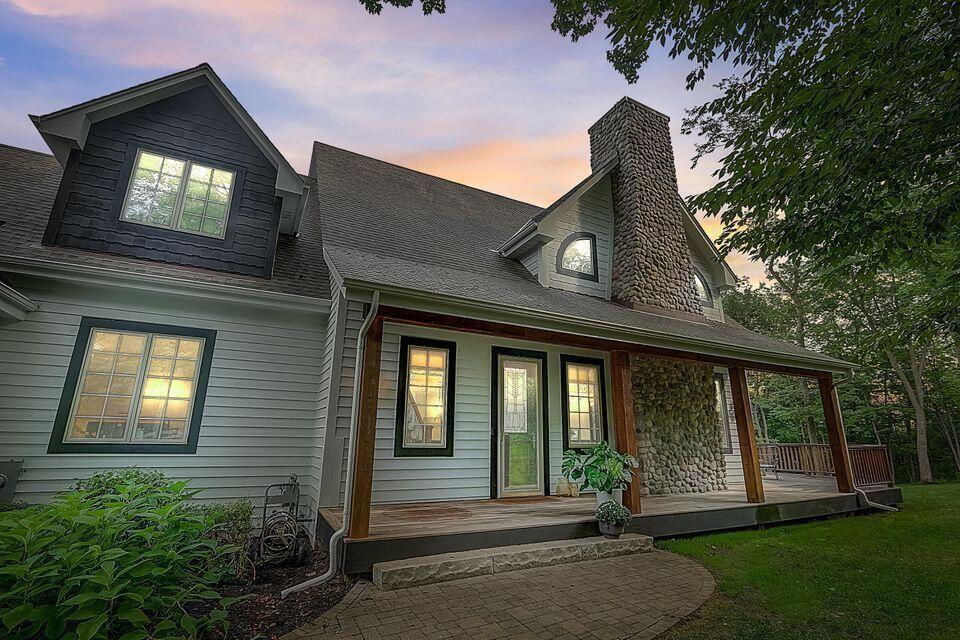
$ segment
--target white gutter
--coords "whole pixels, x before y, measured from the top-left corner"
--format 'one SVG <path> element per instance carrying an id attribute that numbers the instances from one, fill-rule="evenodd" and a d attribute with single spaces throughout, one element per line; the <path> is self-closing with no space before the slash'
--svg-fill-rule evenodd
<path id="1" fill-rule="evenodd" d="M 1 281 L 0 282 L 0 317 L 7 316 L 21 321 L 25 319 L 27 314 L 39 310 L 39 305 L 12 287 Z"/>
<path id="2" fill-rule="evenodd" d="M 361 377 L 360 373 L 363 366 L 365 337 L 378 311 L 380 296 L 380 291 L 373 291 L 370 309 L 359 330 L 356 360 L 352 404 L 347 453 L 347 474 L 345 484 L 344 503 L 340 528 L 331 535 L 328 550 L 328 569 L 324 574 L 287 588 L 281 591 L 281 598 L 316 585 L 322 584 L 332 579 L 337 573 L 339 562 L 337 547 L 347 530 L 352 507 L 352 482 L 355 464 L 355 450 Z"/>
<path id="3" fill-rule="evenodd" d="M 72 263 L 63 263 L 40 259 L 6 255 L 0 257 L 0 271 L 40 277 L 54 277 L 58 279 L 83 283 L 125 287 L 140 290 L 148 289 L 162 293 L 192 296 L 210 300 L 216 300 L 305 312 L 328 313 L 331 301 L 324 299 L 212 282 L 204 282 L 156 274 L 146 274 Z"/>

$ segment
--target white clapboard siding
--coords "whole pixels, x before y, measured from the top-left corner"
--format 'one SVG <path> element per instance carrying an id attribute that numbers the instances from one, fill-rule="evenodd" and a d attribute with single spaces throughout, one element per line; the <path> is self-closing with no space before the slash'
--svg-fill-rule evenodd
<path id="1" fill-rule="evenodd" d="M 539 247 L 529 252 L 520 258 L 521 264 L 533 275 L 539 277 L 539 263 L 541 251 Z"/>
<path id="2" fill-rule="evenodd" d="M 604 358 L 604 353 L 558 347 L 553 345 L 387 323 L 385 327 L 382 352 L 372 501 L 376 503 L 479 498 L 490 498 L 491 395 L 492 349 L 493 345 L 548 352 L 549 453 L 550 475 L 553 484 L 558 479 L 562 449 L 560 379 L 560 353 Z M 426 337 L 457 342 L 454 430 L 454 455 L 450 457 L 394 457 L 400 335 Z M 346 355 L 351 349 L 344 344 L 345 383 L 341 387 L 342 416 L 338 416 L 338 427 L 346 438 L 352 392 L 352 359 L 348 368 Z M 358 304 L 352 323 L 354 344 L 362 317 Z M 341 480 L 345 479 L 345 457 L 338 458 L 342 467 Z M 608 392 L 607 412 L 609 431 L 612 438 Z"/>
<path id="3" fill-rule="evenodd" d="M 151 292 L 17 277 L 15 286 L 41 306 L 24 321 L 0 327 L 0 456 L 24 459 L 24 470 L 17 487 L 17 499 L 30 502 L 46 500 L 75 481 L 101 469 L 134 466 L 160 469 L 174 478 L 191 479 L 193 488 L 201 489 L 200 499 L 216 500 L 252 499 L 256 505 L 268 484 L 284 481 L 291 473 L 297 473 L 306 489 L 314 472 L 311 454 L 316 439 L 319 393 L 324 370 L 326 314 L 266 309 Z M 183 455 L 46 453 L 80 320 L 84 316 L 167 324 L 218 330 L 196 454 Z M 313 513 L 316 502 L 316 493 L 308 491 L 303 505 Z"/>
<path id="4" fill-rule="evenodd" d="M 335 369 L 338 324 L 337 319 L 341 296 L 335 294 L 332 298 L 330 313 L 324 336 L 324 346 L 320 369 L 320 381 L 318 391 L 313 444 L 311 449 L 310 460 L 309 496 L 312 504 L 319 505 L 323 478 L 323 459 L 325 450 L 326 432 L 326 423 L 328 414 L 331 386 Z"/>
<path id="5" fill-rule="evenodd" d="M 600 297 L 609 298 L 610 292 L 611 264 L 613 237 L 613 213 L 609 178 L 603 178 L 570 206 L 559 209 L 550 215 L 541 225 L 543 232 L 554 237 L 552 241 L 543 246 L 539 268 L 541 281 L 544 285 Z M 561 274 L 556 271 L 558 249 L 565 239 L 575 232 L 588 232 L 596 235 L 598 282 Z"/>

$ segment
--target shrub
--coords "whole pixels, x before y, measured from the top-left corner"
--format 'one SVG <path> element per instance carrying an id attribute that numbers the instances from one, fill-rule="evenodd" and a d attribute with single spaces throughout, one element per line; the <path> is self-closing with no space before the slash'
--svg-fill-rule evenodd
<path id="1" fill-rule="evenodd" d="M 226 628 L 226 608 L 231 602 L 220 597 L 213 587 L 229 573 L 229 557 L 237 550 L 207 537 L 214 525 L 208 514 L 185 506 L 197 492 L 189 490 L 185 481 L 165 484 L 130 482 L 138 473 L 132 472 L 113 476 L 117 483 L 111 487 L 105 476 L 80 483 L 84 490 L 75 490 L 46 505 L 0 514 L 0 622 L 10 636 L 25 638 L 43 637 L 82 640 L 97 638 L 132 640 L 143 638 L 193 638 L 217 626 Z M 186 611 L 210 611 L 195 617 Z"/>
<path id="2" fill-rule="evenodd" d="M 228 559 L 230 571 L 234 577 L 241 580 L 254 576 L 254 565 L 249 553 L 251 545 L 253 505 L 246 499 L 228 503 L 215 503 L 195 505 L 190 507 L 213 523 L 207 536 L 222 545 L 229 545 L 235 549 Z"/>
<path id="3" fill-rule="evenodd" d="M 631 512 L 624 506 L 620 503 L 613 500 L 608 500 L 598 506 L 595 515 L 597 521 L 607 523 L 616 526 L 622 526 L 631 520 Z"/>
<path id="4" fill-rule="evenodd" d="M 101 496 L 115 494 L 122 487 L 127 485 L 150 486 L 156 488 L 162 488 L 167 486 L 172 482 L 161 471 L 142 469 L 133 467 L 123 469 L 100 471 L 87 478 L 77 480 L 74 486 L 74 490 L 87 492 L 92 496 Z"/>

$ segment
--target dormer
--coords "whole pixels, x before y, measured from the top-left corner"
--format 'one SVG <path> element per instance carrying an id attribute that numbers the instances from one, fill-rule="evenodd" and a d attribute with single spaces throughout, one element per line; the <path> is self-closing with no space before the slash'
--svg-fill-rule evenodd
<path id="1" fill-rule="evenodd" d="M 65 171 L 42 243 L 263 277 L 271 277 L 279 234 L 297 235 L 307 197 L 306 184 L 207 64 L 202 65 L 68 108 L 31 119 Z"/>
<path id="2" fill-rule="evenodd" d="M 617 163 L 613 162 L 597 170 L 531 220 L 500 248 L 501 255 L 520 260 L 543 286 L 567 290 L 608 299 L 611 294 L 613 223 L 610 175 Z"/>
<path id="3" fill-rule="evenodd" d="M 656 308 L 723 321 L 721 293 L 736 285 L 736 278 L 696 219 L 687 211 L 678 192 L 667 116 L 626 97 L 590 128 L 592 174 L 532 219 L 499 248 L 500 255 L 519 260 L 542 285 L 609 299 L 634 308 Z"/>

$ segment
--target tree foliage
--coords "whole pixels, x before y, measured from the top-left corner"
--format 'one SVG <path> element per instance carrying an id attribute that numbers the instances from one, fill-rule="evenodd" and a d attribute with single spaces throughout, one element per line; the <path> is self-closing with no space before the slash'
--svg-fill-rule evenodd
<path id="1" fill-rule="evenodd" d="M 759 260 L 809 258 L 843 269 L 847 255 L 860 254 L 876 266 L 888 266 L 945 245 L 957 245 L 954 229 L 960 218 L 960 10 L 954 0 L 724 0 L 707 2 L 684 0 L 554 0 L 553 30 L 576 41 L 599 29 L 605 30 L 610 44 L 608 61 L 632 83 L 654 47 L 665 47 L 670 56 L 691 62 L 686 84 L 692 89 L 714 69 L 726 76 L 717 83 L 718 96 L 688 111 L 683 130 L 700 135 L 698 154 L 722 153 L 717 185 L 692 199 L 693 206 L 724 221 L 723 248 L 740 250 Z M 383 5 L 410 6 L 413 0 L 362 0 L 369 11 L 379 12 Z M 424 13 L 443 12 L 446 4 L 440 0 L 423 0 Z M 956 307 L 958 284 L 953 279 L 944 303 Z M 960 276 L 960 263 L 953 252 L 947 273 Z"/>
<path id="2" fill-rule="evenodd" d="M 849 441 L 857 443 L 889 445 L 898 467 L 898 478 L 923 481 L 951 478 L 960 473 L 960 351 L 951 325 L 927 314 L 931 300 L 936 298 L 935 284 L 922 269 L 886 271 L 866 277 L 867 269 L 850 269 L 845 278 L 815 270 L 808 261 L 791 267 L 775 264 L 769 272 L 771 283 L 753 287 L 746 281 L 723 299 L 727 314 L 748 327 L 860 365 L 854 376 L 837 387 Z M 760 436 L 783 442 L 824 442 L 825 427 L 818 399 L 807 396 L 797 378 L 768 374 L 754 374 L 749 381 Z"/>

